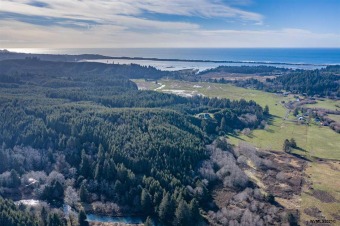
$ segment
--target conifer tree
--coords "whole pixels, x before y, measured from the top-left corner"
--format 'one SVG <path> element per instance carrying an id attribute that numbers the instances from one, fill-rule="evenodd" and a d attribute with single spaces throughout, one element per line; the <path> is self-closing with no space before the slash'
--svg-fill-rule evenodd
<path id="1" fill-rule="evenodd" d="M 145 220 L 144 226 L 153 226 L 153 225 L 152 221 L 150 217 L 147 217 L 146 222 Z"/>
<path id="2" fill-rule="evenodd" d="M 87 202 L 88 197 L 88 193 L 85 183 L 82 183 L 82 184 L 79 191 L 79 195 L 81 202 Z"/>
<path id="3" fill-rule="evenodd" d="M 269 115 L 269 108 L 267 104 L 264 109 L 263 114 L 268 115 Z"/>
<path id="4" fill-rule="evenodd" d="M 85 152 L 84 148 L 82 151 L 81 158 L 80 171 L 81 175 L 82 175 L 86 178 L 88 178 L 91 174 L 91 168 L 89 159 Z"/>
<path id="5" fill-rule="evenodd" d="M 88 226 L 89 224 L 90 223 L 86 220 L 87 218 L 85 211 L 83 209 L 79 212 L 78 216 L 78 220 L 79 226 Z"/>
<path id="6" fill-rule="evenodd" d="M 294 138 L 291 138 L 290 141 L 290 146 L 293 148 L 297 148 L 297 144 Z"/>
<path id="7" fill-rule="evenodd" d="M 171 223 L 173 219 L 174 213 L 174 202 L 170 195 L 167 192 L 163 197 L 163 198 L 159 206 L 159 208 L 158 215 L 160 220 L 164 223 Z"/>
<path id="8" fill-rule="evenodd" d="M 287 139 L 285 139 L 283 146 L 283 150 L 288 153 L 291 151 L 291 145 L 289 140 Z"/>
<path id="9" fill-rule="evenodd" d="M 222 117 L 220 125 L 220 130 L 224 132 L 226 132 L 227 128 L 227 124 L 225 118 L 226 117 Z"/>
<path id="10" fill-rule="evenodd" d="M 174 225 L 183 226 L 190 225 L 190 213 L 188 205 L 184 200 L 181 200 L 175 212 L 175 214 Z"/>
<path id="11" fill-rule="evenodd" d="M 189 205 L 189 209 L 191 218 L 196 224 L 198 222 L 201 216 L 199 212 L 199 205 L 196 199 L 194 199 L 196 198 L 192 199 Z"/>
<path id="12" fill-rule="evenodd" d="M 148 214 L 152 212 L 152 200 L 150 195 L 149 192 L 144 189 L 142 190 L 141 199 L 141 206 L 145 212 L 146 213 Z"/>

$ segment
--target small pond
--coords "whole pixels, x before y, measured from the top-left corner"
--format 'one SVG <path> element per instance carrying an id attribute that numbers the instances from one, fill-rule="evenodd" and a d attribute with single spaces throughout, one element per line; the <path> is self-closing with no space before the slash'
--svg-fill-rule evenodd
<path id="1" fill-rule="evenodd" d="M 87 220 L 91 222 L 91 221 L 95 222 L 112 223 L 119 223 L 136 224 L 141 224 L 146 220 L 141 217 L 118 217 L 102 216 L 94 214 L 87 214 Z"/>
<path id="2" fill-rule="evenodd" d="M 143 217 L 117 217 L 105 216 L 94 214 L 87 214 L 87 220 L 91 222 L 113 223 L 117 223 L 136 224 L 141 224 L 145 222 L 145 218 Z M 29 206 L 36 206 L 41 204 L 43 202 L 39 200 L 30 199 L 26 200 L 20 200 L 14 203 L 19 204 L 23 204 Z M 65 204 L 63 206 L 63 210 L 66 216 L 68 216 L 71 212 L 76 213 L 69 205 Z"/>

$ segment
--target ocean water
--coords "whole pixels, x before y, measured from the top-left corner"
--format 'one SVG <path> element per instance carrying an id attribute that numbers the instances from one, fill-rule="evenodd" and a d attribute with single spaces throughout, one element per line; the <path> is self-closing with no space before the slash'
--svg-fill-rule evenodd
<path id="1" fill-rule="evenodd" d="M 242 63 L 238 62 L 232 63 L 224 63 L 202 62 L 168 61 L 161 61 L 143 60 L 121 59 L 108 60 L 106 59 L 99 59 L 97 60 L 83 60 L 89 62 L 96 62 L 110 64 L 138 64 L 144 66 L 151 66 L 156 68 L 160 70 L 167 71 L 188 70 L 188 69 L 192 70 L 203 71 L 209 69 L 215 68 L 219 66 L 249 66 L 268 65 L 270 64 L 253 63 L 248 63 L 244 62 Z M 314 65 L 305 65 L 275 64 L 271 64 L 269 65 L 283 68 L 302 69 L 320 69 L 326 66 Z"/>
<path id="2" fill-rule="evenodd" d="M 144 60 L 146 61 L 126 60 L 114 60 L 114 63 L 135 63 L 145 65 L 150 65 L 165 70 L 173 70 L 191 68 L 196 68 L 200 70 L 223 65 L 260 65 L 267 64 L 275 66 L 293 68 L 311 69 L 323 67 L 326 65 L 331 65 L 340 64 L 340 48 L 218 48 L 179 48 L 166 49 L 158 48 L 153 48 L 145 49 L 141 48 L 125 49 L 103 48 L 97 49 L 86 48 L 82 49 L 9 49 L 10 51 L 38 53 L 61 54 L 97 54 L 115 57 L 141 57 L 148 58 L 171 59 L 194 60 L 229 61 L 235 62 L 231 63 L 183 62 L 175 62 L 165 61 L 159 62 Z M 112 61 L 99 61 L 106 63 L 112 63 Z"/>

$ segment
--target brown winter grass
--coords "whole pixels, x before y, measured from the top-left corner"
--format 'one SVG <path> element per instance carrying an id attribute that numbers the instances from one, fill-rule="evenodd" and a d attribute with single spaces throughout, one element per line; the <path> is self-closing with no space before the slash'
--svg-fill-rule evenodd
<path id="1" fill-rule="evenodd" d="M 340 123 L 340 115 L 329 114 L 327 117 L 339 123 Z"/>
<path id="2" fill-rule="evenodd" d="M 314 218 L 304 213 L 305 209 L 313 207 L 317 207 L 321 212 L 322 215 L 328 220 L 334 220 L 333 214 L 340 214 L 340 161 L 327 161 L 325 162 L 314 162 L 310 163 L 306 170 L 306 174 L 312 177 L 308 179 L 311 183 L 312 190 L 307 188 L 309 186 L 304 186 L 303 192 L 301 196 L 301 224 Z M 329 203 L 321 200 L 313 195 L 313 191 L 318 190 L 325 192 L 334 197 L 334 202 Z M 336 222 L 339 223 L 339 221 Z"/>

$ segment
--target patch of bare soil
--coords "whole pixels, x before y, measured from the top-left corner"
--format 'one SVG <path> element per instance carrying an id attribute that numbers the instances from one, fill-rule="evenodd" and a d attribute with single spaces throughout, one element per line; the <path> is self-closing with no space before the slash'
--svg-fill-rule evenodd
<path id="1" fill-rule="evenodd" d="M 285 199 L 291 199 L 297 195 L 299 196 L 301 192 L 302 186 L 304 182 L 304 174 L 303 172 L 306 165 L 305 161 L 294 156 L 281 152 L 272 152 L 270 155 L 266 156 L 267 160 L 271 161 L 272 165 L 263 168 L 260 172 L 262 175 L 261 179 L 263 183 L 268 185 L 266 191 L 271 194 L 277 197 Z"/>
<path id="2" fill-rule="evenodd" d="M 304 213 L 312 217 L 319 219 L 324 219 L 325 217 L 323 216 L 321 211 L 316 207 L 309 207 L 311 208 L 304 209 Z"/>
<path id="3" fill-rule="evenodd" d="M 213 196 L 215 203 L 220 209 L 226 206 L 230 201 L 233 197 L 233 196 L 237 194 L 237 192 L 233 191 L 232 190 L 227 188 L 223 188 L 221 185 L 219 188 L 216 188 L 213 194 Z"/>
<path id="4" fill-rule="evenodd" d="M 277 202 L 281 205 L 286 209 L 292 210 L 296 210 L 300 209 L 301 201 L 301 197 L 297 195 L 296 195 L 289 199 L 286 199 L 278 197 L 275 198 L 276 202 Z"/>
<path id="5" fill-rule="evenodd" d="M 321 201 L 325 203 L 331 203 L 336 202 L 336 199 L 330 194 L 324 191 L 320 190 L 314 190 L 312 194 L 312 196 L 313 196 Z"/>

